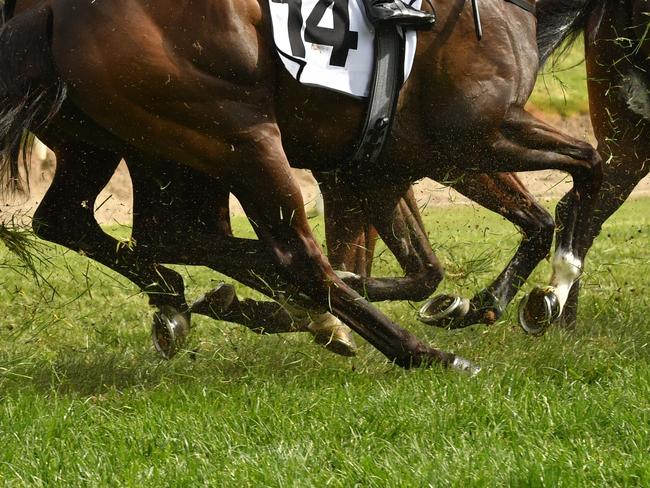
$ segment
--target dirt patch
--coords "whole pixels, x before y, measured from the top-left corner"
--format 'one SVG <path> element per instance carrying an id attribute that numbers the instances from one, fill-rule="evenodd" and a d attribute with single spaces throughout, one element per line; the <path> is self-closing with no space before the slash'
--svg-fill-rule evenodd
<path id="1" fill-rule="evenodd" d="M 103 224 L 117 223 L 129 225 L 132 221 L 132 192 L 130 178 L 125 164 L 121 163 L 112 179 L 99 196 L 95 204 L 97 220 Z M 38 205 L 50 184 L 55 164 L 53 154 L 44 148 L 38 148 L 34 152 L 30 182 L 31 191 L 29 198 L 3 202 L 0 212 L 1 220 L 5 221 L 17 215 L 29 218 Z M 551 171 L 520 173 L 520 177 L 535 196 L 542 201 L 548 201 L 559 198 L 570 188 L 570 179 L 563 173 Z M 421 206 L 436 206 L 463 203 L 469 203 L 468 199 L 439 183 L 426 179 L 416 183 L 416 194 Z M 540 113 L 536 114 L 561 130 L 578 138 L 585 139 L 594 145 L 595 141 L 588 116 L 577 116 L 565 118 Z M 315 182 L 307 171 L 296 170 L 295 175 L 299 181 L 308 210 L 313 211 L 319 208 L 318 190 Z M 646 177 L 639 184 L 632 195 L 650 195 L 650 178 Z M 234 197 L 231 202 L 231 213 L 242 214 L 242 209 Z"/>

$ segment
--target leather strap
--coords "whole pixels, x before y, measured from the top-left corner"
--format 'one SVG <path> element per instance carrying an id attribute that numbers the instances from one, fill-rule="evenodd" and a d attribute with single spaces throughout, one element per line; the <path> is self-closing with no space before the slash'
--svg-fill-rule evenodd
<path id="1" fill-rule="evenodd" d="M 535 4 L 528 0 L 504 0 L 511 3 L 531 13 L 536 16 L 537 13 Z"/>
<path id="2" fill-rule="evenodd" d="M 375 49 L 375 59 L 373 76 L 364 126 L 362 130 L 360 140 L 351 158 L 351 164 L 362 166 L 374 163 L 379 157 L 390 133 L 399 94 L 403 81 L 404 59 L 404 43 L 403 30 L 399 27 L 388 25 L 381 25 L 376 28 L 374 41 Z"/>

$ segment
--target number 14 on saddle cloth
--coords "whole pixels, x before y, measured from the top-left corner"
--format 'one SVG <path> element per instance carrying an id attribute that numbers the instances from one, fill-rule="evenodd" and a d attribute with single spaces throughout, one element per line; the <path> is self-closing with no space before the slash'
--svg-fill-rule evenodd
<path id="1" fill-rule="evenodd" d="M 368 98 L 374 63 L 374 29 L 366 18 L 362 0 L 268 0 L 272 19 L 274 42 L 279 55 L 288 71 L 300 82 L 306 85 L 319 86 L 361 98 Z M 405 36 L 404 80 L 408 78 L 413 62 L 417 40 L 415 31 L 408 31 Z M 421 5 L 421 0 L 416 0 L 411 4 L 418 9 Z"/>

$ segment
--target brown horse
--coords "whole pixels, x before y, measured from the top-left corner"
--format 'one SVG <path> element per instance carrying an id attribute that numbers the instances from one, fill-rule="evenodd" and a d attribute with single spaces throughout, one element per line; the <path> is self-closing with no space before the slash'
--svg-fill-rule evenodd
<path id="1" fill-rule="evenodd" d="M 608 164 L 604 165 L 601 195 L 597 200 L 593 226 L 587 230 L 585 255 L 579 257 L 582 261 L 605 220 L 618 209 L 641 179 L 650 171 L 650 148 L 648 135 L 650 119 L 650 80 L 649 73 L 650 34 L 650 9 L 647 2 L 630 0 L 620 3 L 603 0 L 588 2 L 557 0 L 539 0 L 536 5 L 539 14 L 538 25 L 538 43 L 543 61 L 568 38 L 574 39 L 579 32 L 585 33 L 585 49 L 591 120 L 598 143 L 598 150 Z M 368 254 L 372 254 L 374 232 L 364 216 L 357 214 L 357 220 L 348 222 L 349 235 L 356 236 L 343 246 L 332 237 L 333 243 L 341 251 L 337 259 L 358 272 L 368 272 Z M 579 283 L 577 279 L 571 289 L 561 316 L 562 324 L 571 327 L 576 323 Z M 472 324 L 472 313 L 459 319 L 450 308 L 450 320 L 438 320 L 453 327 Z M 487 185 L 470 194 L 475 201 L 483 194 L 490 195 Z M 417 225 L 408 225 L 409 217 L 404 217 L 402 227 L 408 227 L 413 232 L 421 232 Z M 353 251 L 363 241 L 366 248 L 366 256 Z M 433 302 L 433 313 L 450 302 Z M 336 222 L 328 232 L 328 240 L 337 233 Z M 536 333 L 545 329 L 529 324 L 522 315 L 523 325 L 531 325 Z M 496 198 L 506 186 L 502 185 L 492 193 Z M 486 307 L 482 309 L 489 313 L 490 309 Z M 408 216 L 408 209 L 402 214 Z M 502 175 L 507 178 L 515 175 Z M 534 220 L 528 219 L 524 224 Z"/>
<path id="2" fill-rule="evenodd" d="M 176 249 L 168 256 L 157 256 L 162 263 L 171 258 L 203 265 L 211 253 L 214 259 L 210 264 L 241 280 L 251 282 L 250 268 L 259 287 L 289 281 L 318 304 L 331 309 L 389 357 L 404 366 L 433 362 L 451 363 L 455 357 L 427 347 L 374 310 L 339 279 L 324 260 L 308 229 L 298 192 L 288 173 L 284 150 L 313 169 L 330 170 L 323 161 L 342 160 L 352 146 L 354 129 L 360 124 L 362 106 L 337 95 L 297 86 L 280 70 L 267 41 L 269 25 L 265 8 L 255 1 L 236 6 L 222 0 L 187 6 L 177 15 L 176 5 L 158 4 L 154 7 L 136 2 L 107 2 L 100 5 L 55 0 L 51 6 L 9 22 L 2 33 L 31 32 L 32 42 L 40 41 L 45 53 L 37 71 L 10 84 L 6 98 L 16 104 L 21 88 L 38 85 L 48 88 L 60 73 L 74 103 L 105 127 L 140 150 L 186 162 L 237 195 L 253 221 L 261 241 L 195 239 L 196 249 Z M 383 162 L 375 168 L 338 168 L 342 177 L 364 176 L 355 183 L 369 195 L 383 198 L 392 209 L 411 182 L 450 159 L 459 169 L 486 172 L 553 168 L 572 172 L 576 186 L 564 200 L 560 238 L 566 254 L 577 251 L 583 243 L 572 237 L 591 220 L 591 194 L 598 186 L 599 158 L 588 145 L 563 136 L 524 112 L 522 106 L 532 87 L 536 66 L 532 20 L 515 6 L 489 3 L 490 34 L 472 59 L 457 55 L 471 50 L 471 16 L 459 3 L 445 7 L 435 36 L 420 36 L 416 69 L 403 92 L 393 141 Z M 25 103 L 32 109 L 40 107 L 32 91 Z M 12 130 L 26 126 L 19 110 Z M 55 72 L 47 58 L 50 41 L 56 65 Z M 120 45 L 116 36 L 127 34 L 132 42 Z M 513 39 L 530 44 L 528 50 L 512 44 Z M 181 34 L 189 31 L 197 34 L 191 43 Z M 441 49 L 443 39 L 457 51 Z M 439 144 L 447 149 L 443 157 L 435 151 Z M 91 52 L 81 53 L 75 48 L 82 45 Z M 431 131 L 439 140 L 432 144 Z M 279 141 L 282 126 L 284 147 Z"/>
<path id="3" fill-rule="evenodd" d="M 167 326 L 189 329 L 190 316 L 183 291 L 183 280 L 179 274 L 152 261 L 151 250 L 172 243 L 183 245 L 188 237 L 196 233 L 232 236 L 228 208 L 228 196 L 195 171 L 171 162 L 157 162 L 157 175 L 152 179 L 149 166 L 139 163 L 140 153 L 99 127 L 70 103 L 64 101 L 60 113 L 37 134 L 55 151 L 58 160 L 53 181 L 34 215 L 34 230 L 40 237 L 83 253 L 130 279 L 149 295 L 150 303 L 159 308 L 154 319 L 154 343 L 163 356 L 170 357 L 180 345 L 169 343 Z M 194 305 L 192 312 L 244 325 L 255 332 L 267 334 L 302 331 L 313 333 L 316 342 L 339 354 L 354 355 L 356 347 L 348 328 L 328 314 L 308 315 L 294 307 L 290 315 L 286 304 L 237 299 L 231 286 L 223 284 Z M 124 247 L 103 231 L 94 219 L 93 204 L 119 163 L 122 155 L 127 155 L 134 193 L 134 223 L 130 246 Z M 3 18 L 7 19 L 35 7 L 40 1 L 25 0 L 17 4 L 11 0 L 3 6 Z M 160 224 L 174 222 L 173 226 Z"/>
<path id="4" fill-rule="evenodd" d="M 578 33 L 584 33 L 588 91 L 591 120 L 601 156 L 608 163 L 603 165 L 603 183 L 595 207 L 594 220 L 590 227 L 585 228 L 585 246 L 581 261 L 600 230 L 602 225 L 624 202 L 637 184 L 650 170 L 650 6 L 647 0 L 570 0 L 541 0 L 537 2 L 539 15 L 538 35 L 541 60 L 545 61 L 553 51 L 567 39 L 575 39 Z M 570 326 L 576 323 L 579 281 L 575 281 L 571 289 L 562 320 Z"/>
<path id="5" fill-rule="evenodd" d="M 159 307 L 154 323 L 154 343 L 167 358 L 177 349 L 168 341 L 167 348 L 162 347 L 167 321 L 177 321 L 186 331 L 189 326 L 189 314 L 168 314 L 169 310 L 186 310 L 182 280 L 178 274 L 151 261 L 151 250 L 175 243 L 180 245 L 196 232 L 232 236 L 229 220 L 226 196 L 211 188 L 208 181 L 189 168 L 180 168 L 172 162 L 158 163 L 160 173 L 152 180 L 147 165 L 138 164 L 137 152 L 99 127 L 66 101 L 59 115 L 39 134 L 57 153 L 59 161 L 53 182 L 35 214 L 34 229 L 39 236 L 83 253 L 131 279 L 149 294 L 151 303 Z M 407 273 L 403 279 L 353 279 L 352 284 L 368 293 L 370 299 L 425 299 L 436 287 L 442 272 L 430 249 L 411 192 L 400 204 L 399 212 L 384 217 L 382 229 L 390 229 L 385 238 Z M 238 300 L 231 286 L 223 284 L 193 305 L 192 312 L 245 325 L 254 331 L 268 334 L 295 331 L 309 331 L 329 349 L 341 354 L 355 354 L 354 342 L 344 326 L 327 314 L 320 317 L 289 314 L 285 306 L 251 300 Z M 528 201 L 511 197 L 522 185 L 512 187 L 510 175 L 474 175 L 470 173 L 452 183 L 457 188 L 508 217 L 520 215 L 527 238 L 524 244 L 537 243 L 538 252 L 531 258 L 512 262 L 528 263 L 529 271 L 549 249 L 553 222 L 546 212 L 528 196 Z M 129 163 L 134 189 L 134 227 L 130 246 L 124 250 L 98 226 L 93 217 L 92 206 L 85 203 L 94 201 L 116 167 L 120 153 L 130 154 Z M 331 258 L 335 264 L 340 255 L 338 243 L 348 237 L 348 221 L 360 199 L 341 182 L 327 192 L 328 175 L 324 174 L 321 183 L 327 196 L 329 210 L 327 221 Z M 492 301 L 475 301 L 484 308 L 474 307 L 463 319 L 493 321 L 497 315 L 489 309 L 499 304 L 494 294 L 488 294 Z M 31 8 L 38 2 L 25 0 L 16 5 L 12 2 L 5 4 L 3 11 L 7 19 Z M 418 220 L 419 226 L 408 235 L 391 238 L 403 230 L 404 210 Z M 522 282 L 523 272 L 509 274 Z M 159 225 L 163 222 L 174 222 L 175 226 Z M 344 270 L 347 262 L 340 262 Z"/>

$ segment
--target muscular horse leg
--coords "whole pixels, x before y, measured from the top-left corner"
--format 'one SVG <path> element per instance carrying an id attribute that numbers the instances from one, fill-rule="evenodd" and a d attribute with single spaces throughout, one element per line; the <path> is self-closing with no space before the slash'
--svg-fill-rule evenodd
<path id="1" fill-rule="evenodd" d="M 246 160 L 257 162 L 241 168 L 240 178 L 233 189 L 245 208 L 259 238 L 271 259 L 272 267 L 278 269 L 283 279 L 293 285 L 323 310 L 329 310 L 355 330 L 391 360 L 404 367 L 439 363 L 458 366 L 460 362 L 454 355 L 437 350 L 425 345 L 409 332 L 391 322 L 338 278 L 323 255 L 309 228 L 299 189 L 289 173 L 289 166 L 281 146 L 278 129 L 273 126 L 265 126 L 253 141 L 240 146 L 240 154 L 246 154 Z M 258 200 L 259 188 L 257 181 L 276 189 L 261 206 Z M 251 266 L 249 261 L 247 267 L 263 279 L 264 271 Z M 268 294 L 270 290 L 258 284 L 256 288 Z M 240 267 L 247 255 L 240 250 Z"/>
<path id="2" fill-rule="evenodd" d="M 491 284 L 472 298 L 468 303 L 444 317 L 431 317 L 428 304 L 434 304 L 434 310 L 440 310 L 440 303 L 448 303 L 450 297 L 436 297 L 422 307 L 420 314 L 421 320 L 431 324 L 451 328 L 459 328 L 478 323 L 490 324 L 498 319 L 537 265 L 550 252 L 555 226 L 552 217 L 534 198 L 528 191 L 515 173 L 496 173 L 491 175 L 483 174 L 466 174 L 453 179 L 450 186 L 482 206 L 499 214 L 520 228 L 523 234 L 523 238 L 516 252 L 506 267 Z"/>
<path id="3" fill-rule="evenodd" d="M 134 220 L 132 236 L 138 251 L 151 257 L 156 254 L 160 257 L 159 249 L 195 245 L 196 236 L 202 236 L 202 242 L 209 241 L 225 236 L 232 237 L 229 209 L 229 192 L 220 188 L 203 175 L 190 168 L 181 166 L 171 161 L 145 164 L 141 155 L 131 155 L 128 160 L 134 191 Z M 273 301 L 262 301 L 250 299 L 239 300 L 232 285 L 223 283 L 192 304 L 189 311 L 215 319 L 243 325 L 256 333 L 269 334 L 292 332 L 310 332 L 314 337 L 315 341 L 335 353 L 352 357 L 356 352 L 356 345 L 348 327 L 336 321 L 328 314 L 318 317 L 310 317 L 295 307 Z M 178 260 L 168 253 L 166 262 L 174 263 Z M 152 171 L 150 164 L 155 164 L 157 172 Z"/>
<path id="4" fill-rule="evenodd" d="M 136 253 L 126 245 L 104 233 L 94 218 L 93 209 L 96 197 L 109 180 L 120 160 L 119 156 L 87 145 L 67 142 L 53 145 L 57 158 L 57 164 L 53 182 L 35 213 L 33 226 L 36 234 L 45 239 L 60 244 L 73 250 L 78 251 L 125 276 L 147 293 L 151 304 L 156 306 L 169 305 L 181 310 L 186 308 L 183 293 L 183 280 L 176 272 L 157 265 Z"/>
<path id="5" fill-rule="evenodd" d="M 603 186 L 596 207 L 593 224 L 586 234 L 583 259 L 604 222 L 618 209 L 641 179 L 648 174 L 650 158 L 650 142 L 648 135 L 650 128 L 650 114 L 646 103 L 649 86 L 647 74 L 650 46 L 647 35 L 647 1 L 630 2 L 631 9 L 621 9 L 614 3 L 608 3 L 598 15 L 603 15 L 607 22 L 595 22 L 586 28 L 590 41 L 585 44 L 585 57 L 587 70 L 591 120 L 598 143 L 598 151 L 607 162 L 603 169 Z M 577 318 L 579 286 L 579 280 L 572 286 L 561 320 L 566 327 L 574 327 Z M 636 42 L 631 40 L 629 44 L 619 42 L 619 34 L 623 31 L 628 32 L 632 39 L 637 38 Z M 546 11 L 551 13 L 553 6 L 551 2 Z"/>
<path id="6" fill-rule="evenodd" d="M 573 177 L 573 187 L 559 202 L 556 210 L 557 238 L 556 251 L 552 262 L 553 273 L 549 287 L 533 289 L 520 308 L 520 322 L 529 333 L 541 333 L 558 318 L 566 303 L 571 285 L 579 278 L 583 264 L 581 258 L 587 245 L 587 234 L 592 225 L 595 203 L 602 179 L 602 161 L 595 149 L 588 144 L 565 135 L 520 109 L 510 112 L 502 127 L 501 134 L 493 144 L 494 156 L 498 165 L 497 169 L 502 171 L 552 169 L 568 172 Z M 495 163 L 485 162 L 485 167 Z"/>
<path id="7" fill-rule="evenodd" d="M 455 301 L 455 297 L 435 297 L 421 308 L 420 319 L 428 323 L 453 328 L 463 327 L 477 323 L 492 323 L 498 318 L 537 264 L 548 254 L 553 237 L 554 223 L 552 217 L 539 205 L 525 188 L 515 174 L 499 173 L 493 175 L 479 174 L 468 174 L 454 179 L 450 185 L 483 206 L 500 214 L 521 228 L 524 234 L 524 239 L 509 264 L 493 283 L 471 300 Z M 441 277 L 441 267 L 431 250 L 412 189 L 410 189 L 388 217 L 379 214 L 373 199 L 374 216 L 373 221 L 382 231 L 382 236 L 409 278 L 391 282 L 392 288 L 384 288 L 387 297 L 392 298 L 408 296 L 405 292 L 411 284 L 418 283 L 421 288 L 415 288 L 422 296 L 411 294 L 410 299 L 423 299 L 435 289 Z M 359 191 L 349 192 L 354 196 L 346 196 L 347 185 L 339 179 L 335 191 L 330 191 L 327 184 L 323 185 L 326 201 L 338 204 L 329 206 L 331 224 L 327 229 L 328 237 L 328 249 L 333 249 L 335 262 L 342 263 L 349 269 L 358 258 L 352 247 L 346 243 L 363 236 L 366 217 L 360 202 Z M 442 306 L 450 315 L 439 313 Z M 450 304 L 457 304 L 457 309 L 450 310 Z M 351 207 L 355 210 L 346 212 L 342 210 Z M 366 279 L 361 287 L 372 281 Z M 401 287 L 396 294 L 394 287 Z"/>
<path id="8" fill-rule="evenodd" d="M 378 195 L 375 189 L 360 188 L 341 174 L 335 176 L 317 174 L 326 206 L 326 228 L 330 260 L 335 268 L 347 270 L 365 270 L 368 274 L 344 275 L 344 281 L 372 301 L 387 300 L 422 300 L 430 295 L 442 278 L 442 269 L 430 246 L 412 194 L 410 194 L 411 205 L 415 207 L 415 213 L 408 204 L 409 193 L 398 189 L 384 190 Z M 371 262 L 367 256 L 374 252 L 372 228 L 376 229 L 405 272 L 405 276 L 398 278 L 370 278 Z M 365 243 L 361 259 L 358 253 L 359 242 Z"/>
<path id="9" fill-rule="evenodd" d="M 583 261 L 594 240 L 599 234 L 603 224 L 625 201 L 642 178 L 646 176 L 650 170 L 646 161 L 634 154 L 627 154 L 623 149 L 618 156 L 613 157 L 609 164 L 604 166 L 602 194 L 607 194 L 606 198 L 598 198 L 594 213 L 593 225 L 589 228 L 581 257 Z M 578 298 L 580 286 L 580 282 L 578 278 L 571 288 L 561 319 L 563 326 L 569 328 L 575 327 L 578 309 Z M 599 148 L 599 152 L 604 153 L 603 149 Z"/>
<path id="10" fill-rule="evenodd" d="M 353 278 L 352 274 L 361 277 L 367 277 L 371 275 L 372 263 L 377 236 L 376 230 L 366 222 L 363 206 L 355 196 L 349 193 L 343 185 L 331 186 L 330 179 L 333 175 L 317 174 L 323 198 L 325 210 L 324 218 L 325 222 L 325 232 L 328 255 L 328 260 L 340 276 Z"/>

